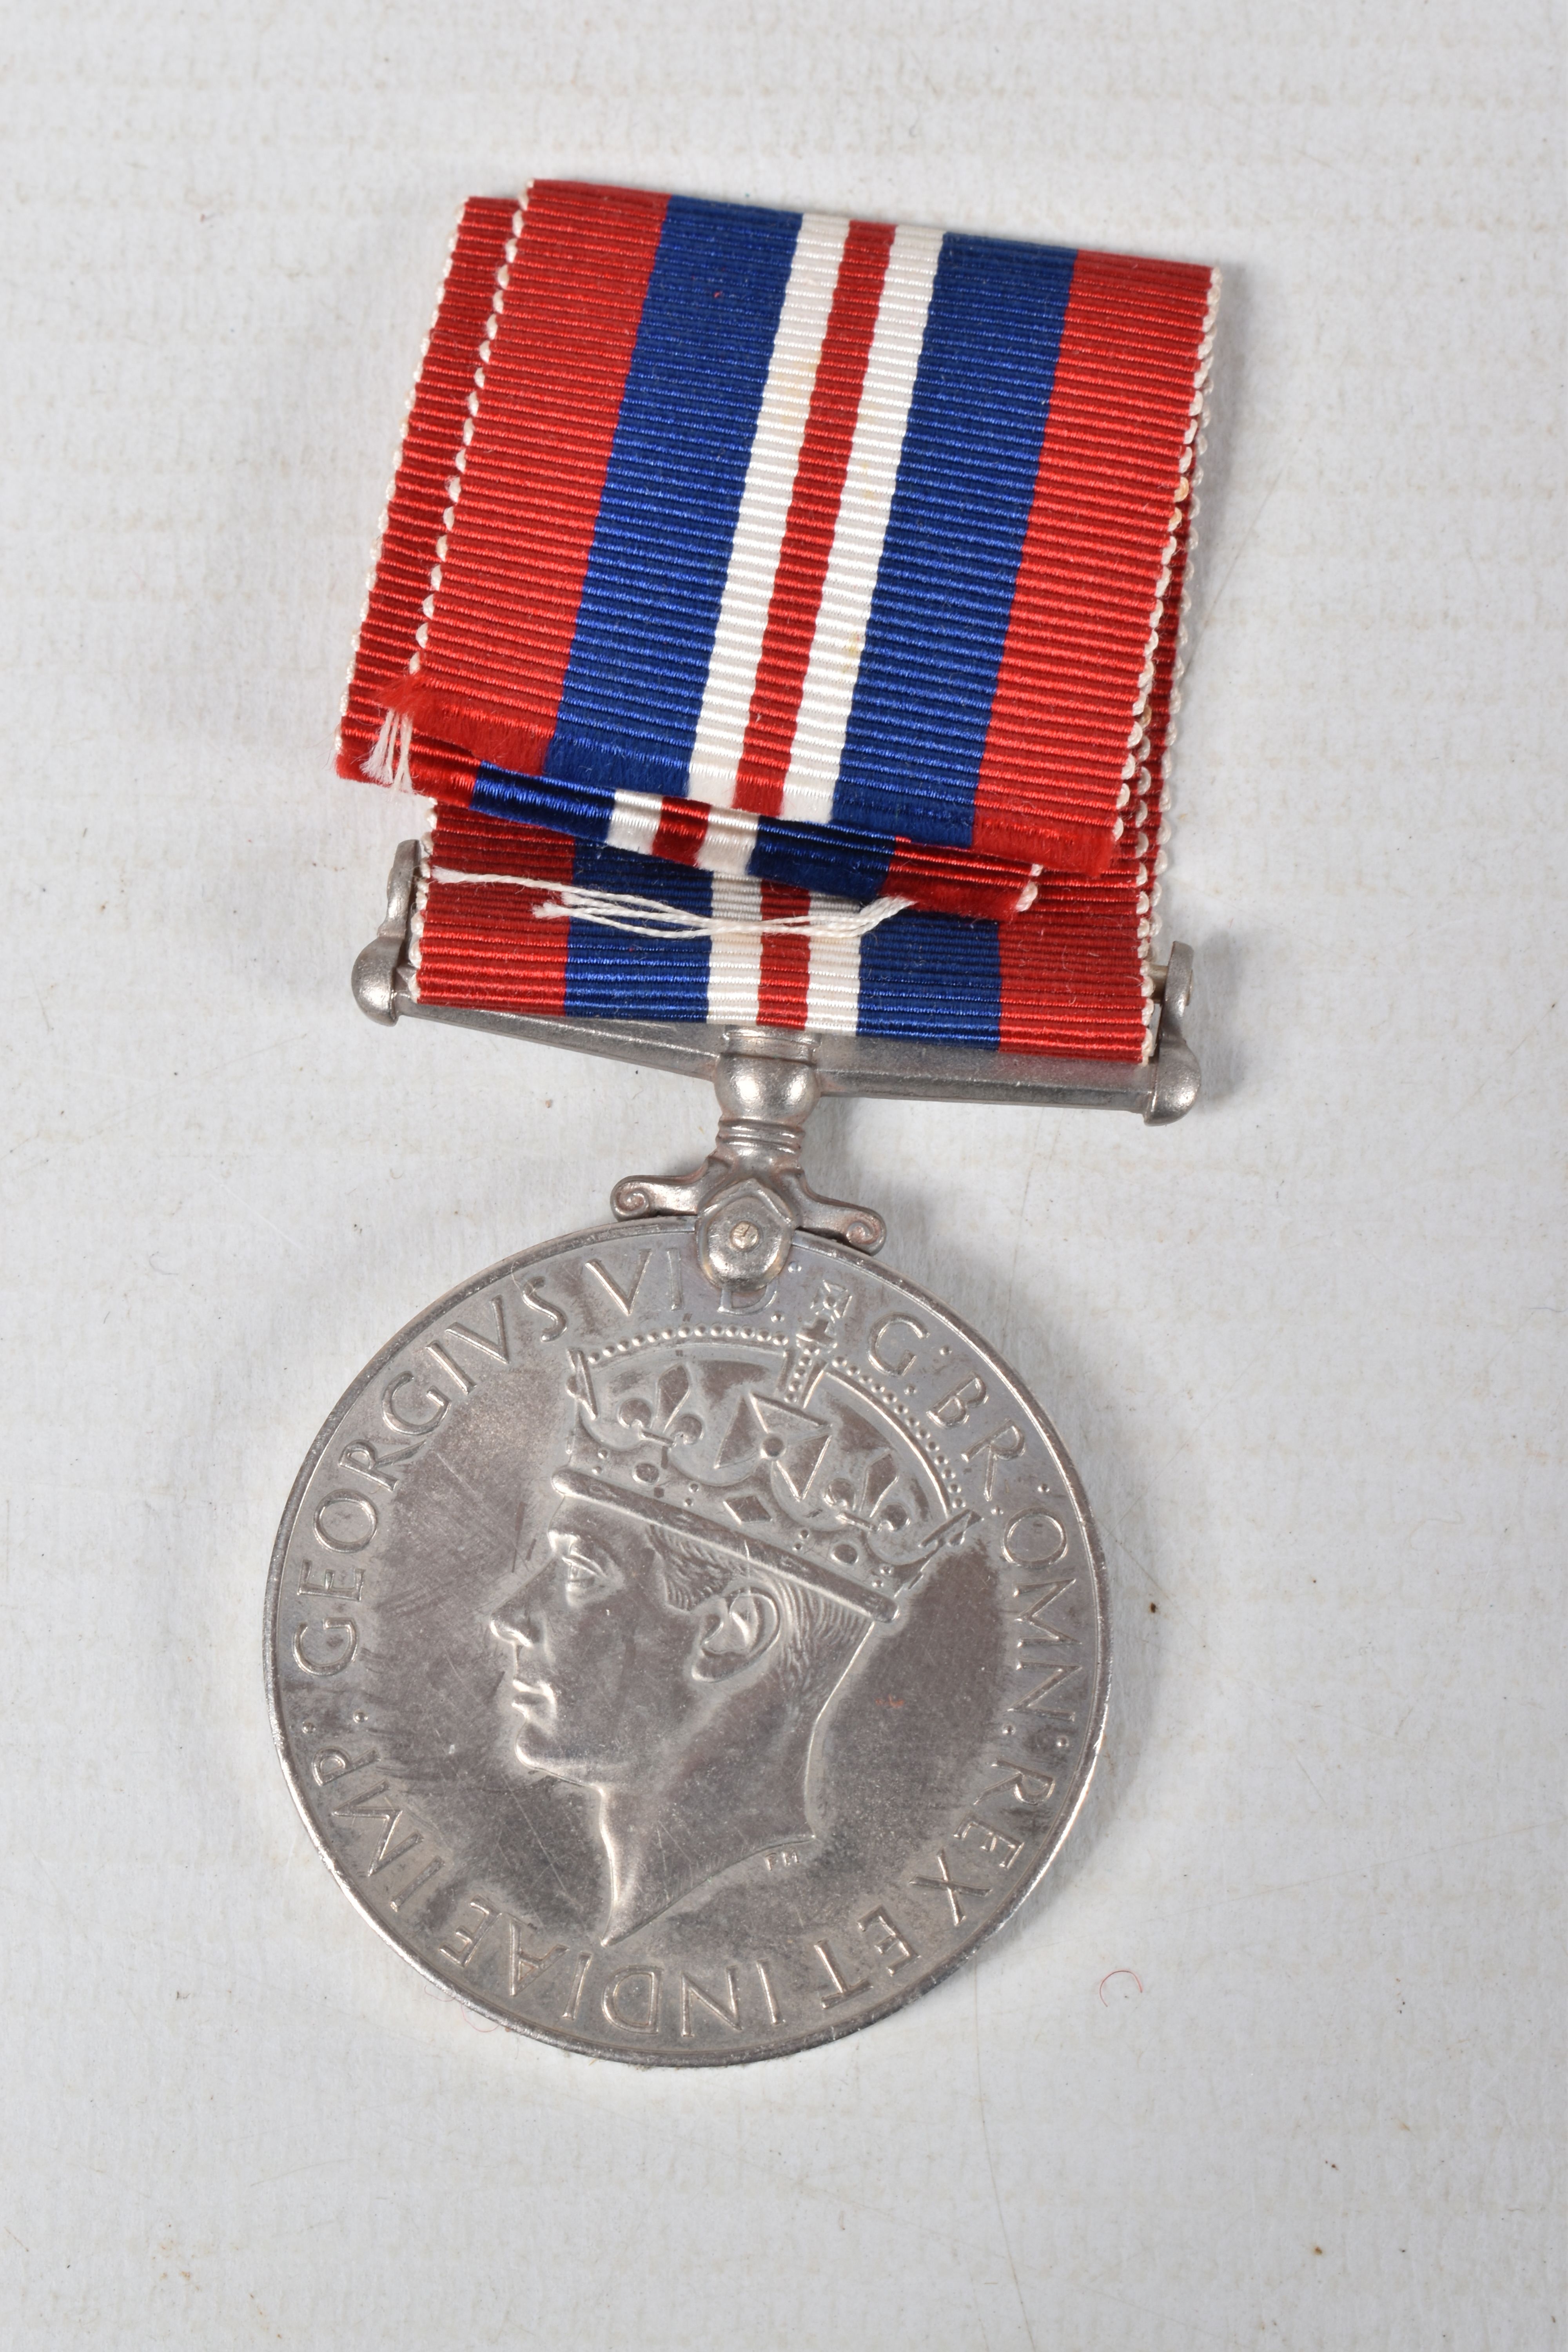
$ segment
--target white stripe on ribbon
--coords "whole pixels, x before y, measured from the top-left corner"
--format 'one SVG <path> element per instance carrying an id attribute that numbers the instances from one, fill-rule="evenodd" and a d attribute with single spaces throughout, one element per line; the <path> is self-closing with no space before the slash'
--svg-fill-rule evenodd
<path id="1" fill-rule="evenodd" d="M 941 231 L 900 226 L 895 232 L 867 368 L 840 508 L 799 709 L 789 771 L 783 787 L 780 814 L 788 821 L 822 824 L 830 821 L 845 734 L 856 685 L 942 244 Z"/>
<path id="2" fill-rule="evenodd" d="M 847 220 L 807 213 L 802 218 L 775 336 L 738 516 L 689 772 L 689 794 L 719 808 L 731 808 L 758 665 L 816 372 L 849 224 Z"/>
<path id="3" fill-rule="evenodd" d="M 717 931 L 710 941 L 708 984 L 708 1013 L 710 1022 L 754 1024 L 758 1020 L 763 948 L 761 884 L 750 879 L 717 876 L 711 885 L 711 916 L 719 921 L 754 928 Z"/>
<path id="4" fill-rule="evenodd" d="M 653 855 L 652 845 L 663 812 L 659 796 L 618 791 L 615 793 L 613 808 L 605 838 L 607 847 L 644 856 Z"/>
<path id="5" fill-rule="evenodd" d="M 717 809 L 707 814 L 704 834 L 690 861 L 700 869 L 718 875 L 746 876 L 756 838 L 756 817 L 749 813 Z M 658 856 L 654 845 L 665 811 L 660 796 L 626 791 L 616 791 L 605 841 L 608 846 L 643 856 Z"/>
<path id="6" fill-rule="evenodd" d="M 814 929 L 809 935 L 806 1027 L 851 1035 L 858 1032 L 860 939 L 855 932 L 840 931 L 829 920 L 821 930 Z M 809 903 L 812 918 L 841 908 L 843 902 L 813 895 Z"/>
<path id="7" fill-rule="evenodd" d="M 710 815 L 705 835 L 696 855 L 696 866 L 717 876 L 746 876 L 756 838 L 756 815 L 730 809 L 713 809 Z"/>

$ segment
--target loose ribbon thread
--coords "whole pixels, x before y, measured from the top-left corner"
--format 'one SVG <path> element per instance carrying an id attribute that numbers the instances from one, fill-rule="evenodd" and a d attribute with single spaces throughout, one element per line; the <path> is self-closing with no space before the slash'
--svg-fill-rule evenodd
<path id="1" fill-rule="evenodd" d="M 657 940 L 724 939 L 732 937 L 792 936 L 824 944 L 857 941 L 909 907 L 910 902 L 900 898 L 878 899 L 865 906 L 819 908 L 806 914 L 749 919 L 703 914 L 633 894 L 607 892 L 585 886 L 523 875 L 470 872 L 433 865 L 429 878 L 442 884 L 501 885 L 549 895 L 531 911 L 538 919 L 578 919 L 605 929 Z"/>

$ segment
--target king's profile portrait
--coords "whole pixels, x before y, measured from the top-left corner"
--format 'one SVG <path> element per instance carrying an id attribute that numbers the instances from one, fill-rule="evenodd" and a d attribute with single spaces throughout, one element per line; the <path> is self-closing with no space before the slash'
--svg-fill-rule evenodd
<path id="1" fill-rule="evenodd" d="M 699 1343 L 655 1345 L 601 1368 L 575 1360 L 572 1433 L 544 1512 L 521 1541 L 515 1584 L 489 1622 L 508 1660 L 499 1694 L 514 1767 L 584 1788 L 595 1801 L 608 1887 L 600 1940 L 615 1943 L 738 1864 L 774 1849 L 809 1850 L 822 1831 L 820 1762 L 824 1721 L 874 1646 L 900 1627 L 937 1556 L 971 1524 L 937 1461 L 831 1360 L 831 1299 L 822 1317 L 783 1353 Z"/>

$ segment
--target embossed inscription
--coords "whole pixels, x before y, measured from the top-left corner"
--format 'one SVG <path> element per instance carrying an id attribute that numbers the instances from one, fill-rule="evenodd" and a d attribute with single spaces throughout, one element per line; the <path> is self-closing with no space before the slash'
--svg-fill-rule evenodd
<path id="1" fill-rule="evenodd" d="M 344 1616 L 307 1621 L 296 1629 L 292 1643 L 292 1656 L 300 1670 L 315 1678 L 341 1675 L 352 1663 L 358 1650 L 358 1632 L 354 1621 Z"/>
<path id="2" fill-rule="evenodd" d="M 725 1969 L 726 1996 L 721 1998 L 682 1969 L 680 1979 L 680 2038 L 688 2040 L 692 2037 L 692 2003 L 698 2002 L 737 2032 L 741 2031 L 740 1969 L 731 1962 Z"/>
<path id="3" fill-rule="evenodd" d="M 1025 1435 L 1014 1422 L 1007 1422 L 962 1452 L 962 1459 L 967 1466 L 984 1459 L 984 1465 L 983 1495 L 985 1501 L 991 1501 L 994 1494 L 999 1469 L 1003 1464 L 1018 1459 L 1026 1452 Z"/>
<path id="4" fill-rule="evenodd" d="M 418 1389 L 418 1375 L 407 1369 L 395 1376 L 386 1386 L 382 1396 L 382 1413 L 388 1428 L 400 1434 L 412 1437 L 426 1437 L 444 1420 L 451 1406 L 451 1399 L 436 1388 L 426 1387 L 413 1398 L 408 1392 Z"/>
<path id="5" fill-rule="evenodd" d="M 1002 1549 L 1005 1559 L 1013 1566 L 1027 1569 L 1052 1566 L 1063 1557 L 1068 1548 L 1068 1535 L 1060 1519 L 1042 1508 L 1031 1507 L 1011 1517 L 1003 1533 Z"/>
<path id="6" fill-rule="evenodd" d="M 585 1273 L 593 1275 L 603 1290 L 626 1318 L 630 1318 L 644 1277 L 655 1254 L 646 1249 L 637 1259 L 627 1287 L 624 1288 L 599 1259 L 586 1260 Z"/>
<path id="7" fill-rule="evenodd" d="M 952 1923 L 956 1926 L 962 1923 L 965 1916 L 962 1897 L 982 1898 L 990 1891 L 983 1886 L 956 1881 L 952 1874 L 944 1850 L 938 1849 L 934 1875 L 916 1874 L 910 1882 L 910 1885 L 943 1894 L 951 1908 Z"/>
<path id="8" fill-rule="evenodd" d="M 1045 1612 L 1076 1583 L 1076 1577 L 1068 1576 L 1048 1580 L 1042 1584 L 1017 1585 L 1014 1587 L 1013 1599 L 1020 1604 L 1017 1613 L 1022 1624 L 1030 1630 L 1019 1633 L 1019 1643 L 1025 1647 L 1044 1644 L 1058 1645 L 1071 1642 L 1074 1636 L 1047 1622 Z"/>
<path id="9" fill-rule="evenodd" d="M 443 1858 L 436 1854 L 425 1862 L 423 1866 L 413 1879 L 387 1897 L 388 1908 L 395 1912 L 400 1912 L 416 1894 L 438 1874 L 445 1865 Z"/>
<path id="10" fill-rule="evenodd" d="M 547 1318 L 552 1327 L 541 1335 L 545 1343 L 560 1339 L 569 1327 L 569 1319 L 557 1304 L 543 1295 L 542 1276 L 520 1284 L 520 1290 L 526 1305 L 534 1312 Z"/>
<path id="11" fill-rule="evenodd" d="M 1024 1699 L 1015 1702 L 1014 1712 L 1030 1712 L 1038 1710 L 1047 1696 L 1081 1675 L 1081 1666 L 1060 1664 L 1052 1666 Z M 1026 1662 L 1019 1660 L 1020 1670 L 1026 1670 Z M 1070 1723 L 1073 1718 L 1069 1713 L 1064 1719 Z"/>
<path id="12" fill-rule="evenodd" d="M 973 1838 L 978 1841 L 982 1853 L 997 1860 L 1001 1868 L 1005 1869 L 1024 1849 L 1024 1840 L 1012 1838 L 974 1814 L 965 1817 L 955 1834 L 961 1844 Z"/>
<path id="13" fill-rule="evenodd" d="M 658 2031 L 662 1970 L 655 1966 L 632 1966 L 616 1971 L 601 1989 L 600 2006 L 605 2021 L 625 2032 L 651 2035 Z"/>
<path id="14" fill-rule="evenodd" d="M 1001 1781 L 993 1783 L 974 1800 L 976 1806 L 989 1795 L 1005 1792 L 1013 1804 L 1036 1813 L 1047 1808 L 1055 1792 L 1056 1780 L 1054 1775 L 1005 1759 L 997 1759 L 994 1768 L 1005 1776 Z"/>
<path id="15" fill-rule="evenodd" d="M 422 1449 L 418 1442 L 381 1448 L 369 1440 L 357 1437 L 342 1447 L 336 1459 L 339 1467 L 357 1474 L 392 1494 L 395 1494 L 399 1475 L 409 1464 L 417 1459 Z"/>
<path id="16" fill-rule="evenodd" d="M 584 1951 L 579 1955 L 568 2000 L 562 2013 L 564 2021 L 574 2022 L 579 2018 L 584 1992 L 592 1962 L 592 1953 Z"/>
<path id="17" fill-rule="evenodd" d="M 334 1798 L 328 1810 L 332 1821 L 351 1821 L 356 1827 L 379 1822 L 382 1832 L 367 1859 L 361 1860 L 360 1872 L 367 1881 L 384 1880 L 376 1891 L 396 1913 L 445 1867 L 445 1858 L 436 1848 L 427 1828 L 395 1798 L 386 1803 L 393 1784 L 384 1777 L 372 1786 L 345 1792 L 342 1783 L 374 1760 L 368 1756 L 361 1764 L 334 1769 L 341 1750 L 318 1753 L 312 1769 L 319 1785 L 331 1788 Z M 413 1877 L 398 1883 L 395 1874 L 410 1861 L 419 1864 Z"/>
<path id="18" fill-rule="evenodd" d="M 834 1989 L 829 1993 L 819 1994 L 822 2009 L 829 2010 L 868 1990 L 871 1980 L 868 1977 L 853 1981 L 846 1977 L 827 1940 L 823 1938 L 814 1942 L 812 1948 Z"/>
<path id="19" fill-rule="evenodd" d="M 884 1906 L 876 1906 L 858 1921 L 858 1930 L 890 1977 L 920 1959 L 919 1950 Z M 826 1937 L 813 1941 L 811 1948 L 833 1988 L 829 1992 L 817 1991 L 822 2009 L 828 2010 L 868 1990 L 873 1980 L 869 1975 L 852 1979 L 846 1972 Z"/>
<path id="20" fill-rule="evenodd" d="M 881 1370 L 897 1378 L 908 1372 L 916 1361 L 919 1348 L 909 1344 L 908 1335 L 917 1342 L 927 1338 L 927 1327 L 912 1315 L 895 1313 L 881 1319 L 873 1328 L 868 1339 L 867 1351 L 871 1362 Z"/>
<path id="21" fill-rule="evenodd" d="M 882 1959 L 889 1974 L 894 1974 L 919 1958 L 919 1952 L 883 1906 L 877 1906 L 858 1922 L 860 1931 L 868 1939 L 874 1953 Z M 888 1958 L 889 1952 L 897 1956 Z"/>
<path id="22" fill-rule="evenodd" d="M 767 1961 L 759 1958 L 755 1963 L 764 1997 L 770 2025 L 775 2028 L 782 2026 L 786 2021 L 779 2004 Z"/>
<path id="23" fill-rule="evenodd" d="M 487 1357 L 504 1365 L 511 1362 L 511 1353 L 501 1298 L 499 1294 L 493 1294 L 479 1305 L 489 1307 L 494 1318 L 495 1328 L 493 1338 L 461 1322 L 455 1321 L 445 1328 L 443 1337 L 451 1342 L 462 1341 Z M 477 1321 L 479 1313 L 477 1307 L 473 1311 Z"/>
<path id="24" fill-rule="evenodd" d="M 477 1384 L 456 1362 L 448 1351 L 438 1342 L 433 1340 L 426 1343 L 426 1352 L 439 1369 L 446 1371 L 457 1384 L 462 1394 L 471 1393 Z"/>
<path id="25" fill-rule="evenodd" d="M 973 1409 L 985 1401 L 988 1391 L 984 1379 L 976 1372 L 966 1377 L 929 1410 L 929 1418 L 949 1429 L 968 1422 Z"/>
<path id="26" fill-rule="evenodd" d="M 1022 1570 L 1022 1580 L 1012 1587 L 1016 1626 L 1014 1671 L 1026 1678 L 1026 1694 L 1011 1703 L 1009 1714 L 1026 1717 L 1026 1736 L 1034 1746 L 1062 1758 L 1072 1751 L 1079 1718 L 1077 1705 L 1062 1703 L 1080 1697 L 1084 1665 L 1075 1654 L 1080 1646 L 1075 1633 L 1050 1620 L 1048 1612 L 1076 1587 L 1076 1575 L 1042 1576 L 1037 1572 L 1054 1564 L 1067 1549 L 1066 1531 L 1056 1516 L 1033 1507 L 1010 1521 L 1004 1534 L 1004 1554 Z"/>
<path id="27" fill-rule="evenodd" d="M 373 1856 L 365 1867 L 365 1877 L 373 1878 L 404 1860 L 424 1842 L 422 1831 L 409 1827 L 405 1809 L 399 1808 L 389 1820 L 384 1833 Z"/>
<path id="28" fill-rule="evenodd" d="M 504 1923 L 506 1941 L 505 1980 L 508 1998 L 515 2000 L 526 1986 L 551 1968 L 565 1953 L 565 1945 L 557 1944 L 537 1952 L 524 1937 L 522 1922 L 506 1914 Z"/>
<path id="29" fill-rule="evenodd" d="M 365 1568 L 363 1562 L 321 1558 L 306 1553 L 299 1561 L 295 1590 L 298 1595 L 335 1596 L 357 1601 L 362 1595 Z"/>
<path id="30" fill-rule="evenodd" d="M 368 1768 L 378 1760 L 377 1751 L 373 1748 L 358 1759 L 351 1759 L 345 1751 L 334 1748 L 317 1750 L 310 1761 L 310 1775 L 317 1787 L 321 1788 Z"/>
<path id="31" fill-rule="evenodd" d="M 515 2001 L 528 1986 L 549 1970 L 566 1950 L 564 1944 L 545 1945 L 533 1925 L 481 1898 L 469 1895 L 457 1908 L 437 1945 L 437 1952 L 467 1971 L 479 1959 L 491 1969 L 509 2000 Z M 581 1981 L 574 1991 L 574 2001 L 581 1998 Z"/>
<path id="32" fill-rule="evenodd" d="M 368 1496 L 342 1489 L 326 1496 L 316 1508 L 311 1524 L 318 1541 L 330 1550 L 340 1553 L 356 1553 L 366 1549 L 376 1536 L 380 1513 Z"/>
<path id="33" fill-rule="evenodd" d="M 447 1958 L 466 1968 L 472 1962 L 496 1914 L 494 1909 L 475 1897 L 468 1897 L 460 1908 L 469 1924 L 452 1921 L 437 1946 L 437 1949 Z"/>

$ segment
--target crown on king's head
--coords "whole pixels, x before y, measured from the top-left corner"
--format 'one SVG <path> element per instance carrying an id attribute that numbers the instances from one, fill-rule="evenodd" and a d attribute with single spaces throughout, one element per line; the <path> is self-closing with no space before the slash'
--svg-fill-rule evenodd
<path id="1" fill-rule="evenodd" d="M 807 1328 L 784 1358 L 724 1345 L 673 1343 L 591 1367 L 580 1352 L 574 1357 L 575 1414 L 566 1463 L 553 1474 L 559 1494 L 638 1519 L 652 1529 L 700 1543 L 729 1561 L 788 1576 L 883 1622 L 896 1622 L 940 1553 L 961 1539 L 975 1515 L 959 1507 L 913 1439 L 829 1368 L 823 1332 Z"/>

